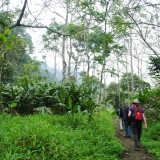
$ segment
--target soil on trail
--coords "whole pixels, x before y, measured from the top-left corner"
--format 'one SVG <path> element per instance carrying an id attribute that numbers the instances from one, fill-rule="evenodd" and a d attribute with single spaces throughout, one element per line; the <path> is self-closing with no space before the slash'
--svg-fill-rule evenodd
<path id="1" fill-rule="evenodd" d="M 135 151 L 134 148 L 134 142 L 133 138 L 125 137 L 124 136 L 124 131 L 120 131 L 119 127 L 119 123 L 118 120 L 114 119 L 114 122 L 116 126 L 117 132 L 117 136 L 122 143 L 125 148 L 124 152 L 122 156 L 121 160 L 155 160 L 155 158 L 154 158 L 150 155 L 148 153 L 146 148 L 141 145 L 140 149 L 139 151 Z"/>

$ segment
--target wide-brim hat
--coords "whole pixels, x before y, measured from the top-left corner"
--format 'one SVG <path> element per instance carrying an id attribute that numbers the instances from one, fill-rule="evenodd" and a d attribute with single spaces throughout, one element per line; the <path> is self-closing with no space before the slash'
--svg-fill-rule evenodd
<path id="1" fill-rule="evenodd" d="M 134 99 L 132 103 L 139 104 L 140 104 L 139 100 L 138 99 Z"/>

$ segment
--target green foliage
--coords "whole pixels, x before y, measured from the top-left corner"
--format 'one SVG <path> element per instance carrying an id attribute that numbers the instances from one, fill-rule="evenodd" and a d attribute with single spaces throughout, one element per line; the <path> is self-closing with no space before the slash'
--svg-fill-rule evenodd
<path id="1" fill-rule="evenodd" d="M 124 73 L 122 76 L 121 81 L 120 79 L 120 84 L 123 91 L 127 91 L 129 85 L 129 90 L 132 91 L 132 73 Z M 150 84 L 149 83 L 142 80 L 140 80 L 140 78 L 135 74 L 133 74 L 134 86 L 134 90 L 135 92 L 140 91 L 146 88 L 150 88 Z"/>
<path id="2" fill-rule="evenodd" d="M 160 88 L 156 88 L 151 90 L 146 89 L 138 93 L 136 96 L 142 104 L 146 110 L 146 114 L 147 118 L 150 123 L 156 122 L 160 120 L 160 106 L 159 108 L 160 104 L 159 98 L 160 96 Z"/>
<path id="3" fill-rule="evenodd" d="M 150 72 L 149 74 L 154 77 L 159 78 L 160 74 L 160 57 L 152 57 L 151 55 L 150 60 L 150 64 L 149 68 Z"/>
<path id="4" fill-rule="evenodd" d="M 85 115 L 78 115 L 75 122 L 76 128 L 72 129 L 70 123 L 67 116 L 51 116 L 46 114 L 22 117 L 17 116 L 11 118 L 7 116 L 3 120 L 1 115 L 0 118 L 0 124 L 1 128 L 0 133 L 1 140 L 0 149 L 0 159 L 41 159 L 45 160 L 50 159 L 54 160 L 59 159 L 71 160 L 76 159 L 99 159 L 103 160 L 110 159 L 118 160 L 122 153 L 123 148 L 124 149 L 117 139 L 113 122 L 110 113 L 106 112 L 102 112 L 100 117 L 95 116 L 93 121 L 89 124 Z"/>
<path id="5" fill-rule="evenodd" d="M 4 42 L 3 43 L 7 42 L 7 39 L 4 34 L 0 34 L 0 41 Z"/>
<path id="6" fill-rule="evenodd" d="M 42 39 L 44 44 L 44 48 L 47 50 L 50 50 L 58 52 L 59 49 L 58 48 L 56 44 L 54 43 L 58 40 L 59 40 L 60 37 L 61 39 L 61 35 L 55 34 L 53 34 L 53 31 L 59 32 L 62 31 L 62 30 L 64 26 L 63 24 L 60 24 L 55 21 L 55 19 L 52 19 L 52 22 L 49 27 L 51 28 L 51 30 L 47 30 L 45 34 L 42 35 Z"/>
<path id="7" fill-rule="evenodd" d="M 131 73 L 129 73 L 127 74 L 126 72 L 125 74 L 122 75 L 122 78 L 121 77 L 120 84 L 118 85 L 117 83 L 113 82 L 110 83 L 110 85 L 108 86 L 108 88 L 106 88 L 106 98 L 105 101 L 107 101 L 108 103 L 111 104 L 113 107 L 117 108 L 119 106 L 119 104 L 129 105 L 131 100 L 133 100 L 134 98 L 138 98 L 142 102 L 142 106 L 143 104 L 147 104 L 148 103 L 148 105 L 145 106 L 148 106 L 147 108 L 152 108 L 151 106 L 159 106 L 157 105 L 160 102 L 157 100 L 158 99 L 158 96 L 159 94 L 158 93 L 155 93 L 155 94 L 152 93 L 149 93 L 150 84 L 149 83 L 141 80 L 140 80 L 140 78 L 136 75 L 135 74 L 133 75 L 133 79 L 134 79 L 134 91 L 135 91 L 135 94 L 133 95 L 131 94 L 131 91 L 132 91 L 132 77 L 131 77 L 132 76 Z M 151 105 L 151 101 L 153 101 L 151 100 L 150 102 L 149 101 L 146 101 L 149 95 L 153 95 L 152 99 L 154 100 L 154 105 Z M 156 114 L 157 111 L 159 113 L 159 110 L 158 109 L 155 110 L 156 118 L 157 119 L 157 116 L 158 114 Z M 151 111 L 151 113 L 153 113 L 153 109 L 150 109 L 147 113 Z M 154 99 L 153 97 L 157 97 L 157 98 Z M 129 86 L 129 91 L 128 91 L 128 86 Z M 154 95 L 157 94 L 157 96 Z M 151 106 L 149 107 L 150 104 Z"/>
<path id="8" fill-rule="evenodd" d="M 92 102 L 94 101 L 89 99 L 84 101 L 84 105 L 85 105 L 87 110 L 89 114 L 89 120 L 91 121 L 93 117 L 93 113 L 94 111 L 97 106 L 95 102 Z"/>
<path id="9" fill-rule="evenodd" d="M 107 96 L 105 100 L 106 101 L 110 104 L 111 104 L 115 107 L 118 106 L 118 92 L 117 87 L 118 89 L 118 84 L 114 82 L 111 82 L 109 86 L 106 88 Z"/>
<path id="10" fill-rule="evenodd" d="M 109 69 L 111 68 L 107 68 L 103 71 L 105 72 L 109 72 L 111 76 L 111 77 L 118 76 L 117 71 L 116 73 L 116 69 L 113 68 Z"/>
<path id="11" fill-rule="evenodd" d="M 9 26 L 12 22 L 12 18 L 13 16 L 10 12 L 6 11 L 2 11 L 1 9 L 0 14 L 0 31 L 3 32 L 7 29 L 5 28 L 9 28 Z M 5 4 L 1 4 L 2 6 L 5 5 L 4 6 L 8 3 L 1 2 Z"/>
<path id="12" fill-rule="evenodd" d="M 0 39 L 2 42 L 0 45 L 0 50 L 2 54 L 0 56 L 0 63 L 1 77 L 0 82 L 3 83 L 13 83 L 17 77 L 17 75 L 21 74 L 22 72 L 22 64 L 24 64 L 27 60 L 31 59 L 26 53 L 25 48 L 27 48 L 27 52 L 30 53 L 32 52 L 31 42 L 31 38 L 24 30 L 20 29 L 10 30 L 11 29 L 7 29 L 3 32 L 5 33 L 0 34 Z"/>
<path id="13" fill-rule="evenodd" d="M 112 18 L 111 23 L 112 27 L 116 29 L 115 30 L 118 34 L 122 33 L 120 34 L 127 34 L 127 31 L 132 28 L 130 23 L 128 19 L 128 22 L 127 20 L 119 11 L 118 14 L 117 14 Z"/>
<path id="14" fill-rule="evenodd" d="M 80 110 L 82 111 L 86 109 L 86 106 L 84 105 L 84 101 L 90 99 L 94 102 L 94 97 L 96 94 L 96 86 L 97 80 L 94 84 L 95 86 L 91 86 L 87 89 L 83 86 L 85 85 L 77 86 L 72 83 L 68 83 L 64 84 L 60 83 L 49 83 L 31 82 L 26 78 L 25 78 L 18 84 L 20 85 L 13 85 L 9 84 L 1 86 L 0 101 L 4 106 L 6 108 L 8 108 L 8 104 L 15 103 L 17 103 L 17 106 L 15 108 L 16 111 L 21 114 L 32 114 L 35 108 L 42 107 L 50 107 L 55 114 L 63 114 L 67 112 L 67 111 L 71 111 L 72 113 L 73 114 Z"/>
<path id="15" fill-rule="evenodd" d="M 80 10 L 82 11 L 83 15 L 81 15 L 81 19 L 84 20 L 92 20 L 93 18 L 94 22 L 96 20 L 98 22 L 102 22 L 104 17 L 104 12 L 100 12 L 98 9 L 98 8 L 95 7 L 96 3 L 96 1 L 90 1 L 84 0 L 80 2 L 80 8 L 81 6 Z"/>
<path id="16" fill-rule="evenodd" d="M 160 157 L 160 149 L 159 151 L 160 145 L 160 124 L 157 120 L 156 123 L 152 124 L 149 123 L 148 125 L 148 129 L 145 129 L 143 132 L 142 140 L 142 144 L 148 149 L 149 153 L 155 156 L 155 159 L 159 159 Z"/>
<path id="17" fill-rule="evenodd" d="M 39 61 L 31 60 L 33 59 L 28 59 L 26 62 L 21 64 L 21 68 L 20 72 L 16 73 L 18 74 L 16 78 L 15 76 L 15 82 L 19 83 L 23 83 L 23 82 L 26 78 L 29 83 L 32 82 L 43 80 L 42 81 L 44 80 L 44 77 L 40 76 L 40 65 L 41 65 Z"/>
<path id="18" fill-rule="evenodd" d="M 77 33 L 78 32 L 79 32 L 84 29 L 84 25 L 83 24 L 79 25 L 72 24 L 70 23 L 67 28 L 67 32 L 72 35 L 73 34 Z"/>
<path id="19" fill-rule="evenodd" d="M 121 90 L 120 89 L 120 93 L 119 93 L 118 92 L 118 87 L 119 87 L 117 83 L 113 82 L 111 82 L 109 86 L 106 88 L 106 93 L 107 91 L 105 101 L 107 102 L 115 108 L 118 108 L 119 106 L 119 104 L 124 104 L 125 100 L 127 96 L 127 93 Z M 119 95 L 120 94 L 120 102 L 119 99 Z"/>
<path id="20" fill-rule="evenodd" d="M 91 52 L 96 53 L 96 52 L 101 53 L 102 53 L 102 56 L 103 58 L 109 56 L 109 54 L 111 51 L 111 47 L 110 47 L 113 42 L 113 35 L 111 33 L 107 33 L 105 34 L 101 27 L 98 27 L 94 29 L 93 32 L 90 33 L 89 38 L 89 46 L 88 46 L 91 51 Z"/>
<path id="21" fill-rule="evenodd" d="M 9 2 L 7 1 L 3 1 L 1 5 L 2 9 L 0 12 L 0 54 L 0 71 L 1 69 L 0 78 L 0 83 L 4 83 L 2 84 L 9 83 L 13 83 L 13 82 L 19 73 L 21 73 L 22 64 L 26 61 L 28 57 L 31 59 L 27 54 L 30 53 L 32 53 L 33 49 L 31 38 L 31 37 L 24 29 L 24 28 L 17 27 L 15 28 L 9 29 L 13 24 L 13 18 L 15 18 L 15 15 L 16 13 L 6 10 L 6 6 L 8 7 Z"/>
<path id="22" fill-rule="evenodd" d="M 80 87 L 85 92 L 83 93 L 85 97 L 86 95 L 86 99 L 89 99 L 90 96 L 92 99 L 96 98 L 96 97 L 98 94 L 98 89 L 101 85 L 97 77 L 93 76 L 87 76 L 85 75 L 87 74 L 82 72 L 81 74 L 83 78 L 82 79 L 82 85 L 81 83 Z"/>

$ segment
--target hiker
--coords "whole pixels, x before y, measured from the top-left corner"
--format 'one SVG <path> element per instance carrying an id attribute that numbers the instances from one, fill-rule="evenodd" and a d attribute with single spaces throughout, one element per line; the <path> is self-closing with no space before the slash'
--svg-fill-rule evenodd
<path id="1" fill-rule="evenodd" d="M 132 105 L 129 109 L 128 117 L 132 119 L 131 124 L 132 131 L 134 138 L 135 146 L 135 150 L 138 151 L 139 151 L 140 145 L 140 141 L 142 130 L 142 119 L 144 122 L 144 128 L 147 128 L 147 124 L 145 115 L 144 110 L 145 109 L 141 108 L 140 103 L 138 100 L 139 99 L 134 99 L 132 103 Z"/>
<path id="2" fill-rule="evenodd" d="M 123 111 L 123 115 L 124 127 L 125 134 L 124 137 L 127 137 L 132 138 L 132 134 L 131 123 L 131 118 L 128 117 L 129 109 L 129 107 L 127 106 L 125 106 Z"/>
<path id="3" fill-rule="evenodd" d="M 123 131 L 123 112 L 124 106 L 122 105 L 121 104 L 119 109 L 118 107 L 117 114 L 119 118 L 119 122 L 120 130 Z"/>

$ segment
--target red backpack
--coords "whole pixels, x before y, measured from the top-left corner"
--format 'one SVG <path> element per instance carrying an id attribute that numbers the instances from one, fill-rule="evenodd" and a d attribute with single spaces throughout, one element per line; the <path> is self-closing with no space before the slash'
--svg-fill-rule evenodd
<path id="1" fill-rule="evenodd" d="M 137 108 L 136 106 L 135 109 L 135 120 L 140 121 L 143 119 L 142 112 L 142 111 L 141 107 Z"/>

